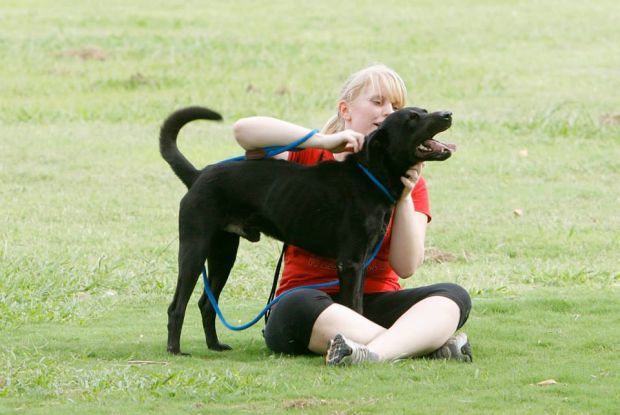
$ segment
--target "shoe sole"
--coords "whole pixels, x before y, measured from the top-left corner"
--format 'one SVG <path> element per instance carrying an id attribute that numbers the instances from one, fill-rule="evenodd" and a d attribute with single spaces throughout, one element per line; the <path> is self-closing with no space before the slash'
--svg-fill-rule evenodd
<path id="1" fill-rule="evenodd" d="M 325 364 L 328 366 L 347 365 L 346 358 L 352 354 L 352 350 L 341 335 L 336 335 L 334 339 L 330 340 L 327 352 L 325 358 Z"/>

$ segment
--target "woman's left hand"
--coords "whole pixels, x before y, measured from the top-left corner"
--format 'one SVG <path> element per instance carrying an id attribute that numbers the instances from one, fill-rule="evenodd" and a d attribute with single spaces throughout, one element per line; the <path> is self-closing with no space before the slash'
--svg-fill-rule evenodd
<path id="1" fill-rule="evenodd" d="M 401 181 L 404 186 L 403 192 L 401 194 L 400 200 L 405 200 L 410 197 L 410 195 L 415 185 L 419 179 L 421 175 L 422 170 L 424 166 L 424 162 L 419 162 L 408 169 L 405 176 L 401 177 Z"/>

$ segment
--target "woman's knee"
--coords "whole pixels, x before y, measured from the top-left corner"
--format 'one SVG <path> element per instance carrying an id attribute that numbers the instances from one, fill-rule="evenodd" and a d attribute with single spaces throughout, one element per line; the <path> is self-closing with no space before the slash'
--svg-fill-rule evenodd
<path id="1" fill-rule="evenodd" d="M 450 299 L 456 303 L 460 310 L 460 316 L 458 326 L 458 328 L 462 327 L 467 320 L 472 307 L 471 298 L 469 294 L 464 288 L 457 284 L 450 283 L 437 284 L 438 291 L 433 295 L 439 295 Z"/>
<path id="2" fill-rule="evenodd" d="M 319 314 L 334 302 L 329 295 L 319 290 L 308 289 L 295 291 L 283 297 L 272 310 L 264 331 L 265 340 L 268 348 L 276 353 L 297 354 L 303 354 L 310 353 L 307 347 L 310 339 L 312 328 Z"/>

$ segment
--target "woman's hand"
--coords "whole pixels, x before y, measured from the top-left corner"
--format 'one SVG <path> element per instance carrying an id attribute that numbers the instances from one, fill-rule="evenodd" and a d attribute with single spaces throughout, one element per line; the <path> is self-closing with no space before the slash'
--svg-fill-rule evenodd
<path id="1" fill-rule="evenodd" d="M 405 176 L 401 177 L 401 181 L 405 187 L 402 192 L 399 200 L 406 200 L 409 198 L 412 191 L 415 186 L 421 175 L 422 170 L 424 166 L 424 162 L 419 162 L 413 166 L 408 169 Z"/>
<path id="2" fill-rule="evenodd" d="M 355 131 L 349 129 L 331 134 L 320 134 L 321 146 L 322 148 L 334 153 L 349 152 L 355 153 L 361 150 L 363 146 L 365 137 L 364 135 Z"/>

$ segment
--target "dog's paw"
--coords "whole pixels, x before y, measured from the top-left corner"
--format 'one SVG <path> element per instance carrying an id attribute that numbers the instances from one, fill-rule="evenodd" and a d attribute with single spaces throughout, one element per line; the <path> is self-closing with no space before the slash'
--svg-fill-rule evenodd
<path id="1" fill-rule="evenodd" d="M 208 348 L 211 350 L 218 351 L 222 351 L 233 350 L 231 349 L 233 348 L 226 344 L 217 342 L 219 343 L 217 343 L 213 345 L 208 345 Z"/>
<path id="2" fill-rule="evenodd" d="M 168 349 L 168 353 L 169 353 L 176 356 L 186 356 L 190 357 L 191 355 L 190 353 L 186 353 L 182 352 L 179 350 L 172 350 Z"/>

